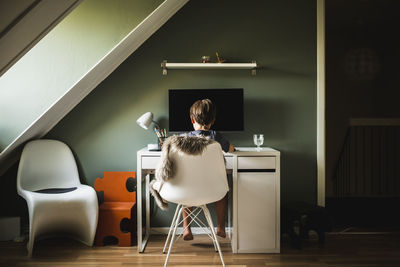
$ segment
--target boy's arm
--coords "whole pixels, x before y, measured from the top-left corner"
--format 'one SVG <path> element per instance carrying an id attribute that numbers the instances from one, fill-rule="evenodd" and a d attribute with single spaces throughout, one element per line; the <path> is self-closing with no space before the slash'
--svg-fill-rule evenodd
<path id="1" fill-rule="evenodd" d="M 222 148 L 224 151 L 225 152 L 232 152 L 234 151 L 234 147 L 221 133 L 217 132 L 216 131 L 216 135 L 215 140 L 220 143 Z"/>
<path id="2" fill-rule="evenodd" d="M 227 152 L 234 152 L 235 148 L 231 143 L 229 146 L 229 151 Z"/>

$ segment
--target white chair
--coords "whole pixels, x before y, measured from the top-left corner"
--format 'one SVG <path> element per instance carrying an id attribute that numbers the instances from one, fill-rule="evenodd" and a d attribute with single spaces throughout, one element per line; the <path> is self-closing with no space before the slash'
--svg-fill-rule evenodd
<path id="1" fill-rule="evenodd" d="M 223 258 L 212 221 L 211 216 L 206 204 L 215 202 L 223 198 L 229 190 L 223 153 L 221 147 L 218 143 L 212 143 L 206 147 L 201 155 L 188 155 L 184 153 L 173 150 L 169 151 L 169 156 L 174 163 L 175 175 L 166 182 L 161 185 L 154 184 L 154 188 L 158 189 L 160 195 L 166 201 L 178 204 L 172 222 L 163 251 L 164 254 L 169 241 L 169 247 L 164 267 L 167 265 L 172 246 L 174 242 L 178 225 L 182 223 L 180 216 L 185 208 L 194 207 L 190 213 L 191 223 L 195 223 L 200 227 L 208 227 L 209 232 L 206 232 L 212 240 L 216 251 L 218 251 L 223 266 L 225 266 Z M 198 214 L 203 211 L 208 224 L 205 224 L 198 220 Z"/>
<path id="2" fill-rule="evenodd" d="M 91 187 L 80 183 L 77 166 L 73 154 L 67 145 L 59 141 L 53 140 L 35 140 L 26 144 L 21 155 L 17 177 L 17 188 L 18 194 L 26 200 L 29 213 L 29 240 L 27 246 L 28 252 L 28 256 L 31 257 L 35 239 L 57 235 L 68 236 L 81 242 L 92 247 L 94 239 L 97 225 L 98 215 L 98 202 L 95 190 Z"/>

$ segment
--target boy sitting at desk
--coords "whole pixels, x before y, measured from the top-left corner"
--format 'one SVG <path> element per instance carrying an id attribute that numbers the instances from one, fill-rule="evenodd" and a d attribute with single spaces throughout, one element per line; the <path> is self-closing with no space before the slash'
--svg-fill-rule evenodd
<path id="1" fill-rule="evenodd" d="M 215 131 L 210 129 L 214 123 L 216 118 L 216 108 L 212 101 L 208 99 L 197 100 L 191 107 L 190 110 L 190 118 L 193 125 L 194 130 L 186 134 L 189 136 L 204 136 L 217 141 L 225 152 L 234 152 L 234 146 L 228 142 L 221 133 Z M 225 228 L 225 215 L 227 208 L 227 196 L 226 196 L 215 203 L 217 215 L 218 222 L 217 231 L 217 235 L 221 237 L 226 237 Z M 184 240 L 192 240 L 193 237 L 190 226 L 186 227 L 190 224 L 191 219 L 187 216 L 188 214 L 185 210 L 182 212 L 185 219 L 184 222 L 184 227 L 186 229 L 183 235 Z"/>

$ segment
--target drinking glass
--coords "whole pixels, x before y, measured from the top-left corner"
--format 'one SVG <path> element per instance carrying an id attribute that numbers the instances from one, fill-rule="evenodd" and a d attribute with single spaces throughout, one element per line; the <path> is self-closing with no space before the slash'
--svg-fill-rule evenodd
<path id="1" fill-rule="evenodd" d="M 260 135 L 254 134 L 253 137 L 254 144 L 257 146 L 257 151 L 260 151 L 261 150 L 260 146 L 262 145 L 264 141 L 264 137 L 263 134 L 258 134 Z"/>

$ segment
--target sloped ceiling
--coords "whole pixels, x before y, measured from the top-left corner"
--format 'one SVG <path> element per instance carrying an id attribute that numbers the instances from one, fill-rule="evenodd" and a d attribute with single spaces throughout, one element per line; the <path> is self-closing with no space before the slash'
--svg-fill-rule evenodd
<path id="1" fill-rule="evenodd" d="M 22 15 L 29 10 L 30 6 L 33 6 L 37 2 L 39 1 L 29 0 L 2 0 L 0 3 L 1 16 L 0 17 L 0 36 L 3 36 L 7 29 L 7 28 L 12 27 L 13 23 L 17 21 L 20 16 L 24 16 Z"/>
<path id="2" fill-rule="evenodd" d="M 34 138 L 40 138 L 46 134 L 51 129 L 70 111 L 83 99 L 102 81 L 109 75 L 130 55 L 184 5 L 189 1 L 187 0 L 165 0 L 157 7 L 150 14 L 125 36 L 121 36 L 122 40 L 110 49 L 112 50 L 102 51 L 106 54 L 101 54 L 101 60 L 92 63 L 95 65 L 88 65 L 88 69 L 83 70 L 82 74 L 78 75 L 61 89 L 64 89 L 56 99 L 45 107 L 43 112 L 33 118 L 28 125 L 19 131 L 13 141 L 6 143 L 6 147 L 0 151 L 0 175 L 10 167 L 17 159 L 22 146 L 25 142 Z M 14 74 L 15 68 L 21 64 L 22 58 L 12 69 L 0 78 L 6 81 L 9 77 L 14 84 L 13 78 L 19 79 L 20 75 L 9 75 L 10 73 Z M 10 85 L 4 81 L 3 86 L 6 87 Z M 37 76 L 32 76 L 32 79 L 37 80 Z M 20 109 L 15 104 L 10 106 Z M 66 73 L 61 70 L 61 75 Z M 63 64 L 57 64 L 57 66 L 63 66 Z M 26 97 L 24 92 L 22 97 Z M 12 111 L 7 113 L 12 115 Z M 31 55 L 31 52 L 25 56 Z M 29 98 L 32 103 L 33 99 Z M 80 59 L 85 60 L 81 56 Z M 84 6 L 85 2 L 80 7 Z M 32 51 L 38 47 L 36 46 Z M 91 2 L 97 4 L 96 2 Z"/>
<path id="3" fill-rule="evenodd" d="M 48 0 L 0 0 L 0 76 L 3 74 L 58 23 L 82 1 L 80 0 L 64 0 L 60 1 Z"/>

